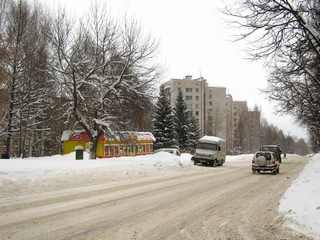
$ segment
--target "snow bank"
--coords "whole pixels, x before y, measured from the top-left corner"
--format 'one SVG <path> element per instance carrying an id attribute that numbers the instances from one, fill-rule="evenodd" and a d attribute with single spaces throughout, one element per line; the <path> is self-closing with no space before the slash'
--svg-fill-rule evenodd
<path id="1" fill-rule="evenodd" d="M 132 157 L 124 157 L 89 160 L 89 156 L 88 153 L 84 152 L 84 160 L 75 160 L 75 152 L 69 154 L 46 157 L 19 159 L 9 159 L 0 161 L 1 166 L 0 171 L 0 179 L 11 179 L 17 181 L 20 179 L 50 178 L 51 177 L 68 174 L 95 173 L 98 171 L 103 172 L 125 171 L 132 170 L 156 170 L 160 167 L 167 168 L 178 168 L 192 164 L 191 159 L 191 155 L 183 153 L 181 157 L 170 154 L 171 153 L 161 152 L 156 154 Z"/>
<path id="2" fill-rule="evenodd" d="M 0 179 L 11 179 L 17 181 L 21 179 L 36 179 L 47 178 L 69 174 L 87 174 L 99 172 L 131 171 L 138 170 L 156 171 L 160 168 L 167 169 L 176 169 L 193 165 L 190 154 L 181 154 L 181 157 L 165 152 L 160 152 L 152 155 L 148 155 L 132 157 L 128 157 L 106 158 L 93 160 L 89 160 L 89 156 L 87 152 L 84 152 L 84 160 L 75 160 L 75 152 L 64 155 L 57 155 L 49 157 L 30 158 L 20 159 L 1 159 L 0 164 Z M 251 161 L 252 157 L 252 154 L 249 155 L 227 156 L 226 163 L 231 162 Z"/>
<path id="3" fill-rule="evenodd" d="M 280 203 L 279 208 L 279 212 L 285 216 L 289 221 L 288 225 L 292 228 L 299 230 L 303 233 L 310 236 L 315 239 L 320 239 L 320 190 L 319 186 L 320 180 L 320 154 L 316 154 L 312 159 L 297 178 L 286 192 L 283 198 Z"/>

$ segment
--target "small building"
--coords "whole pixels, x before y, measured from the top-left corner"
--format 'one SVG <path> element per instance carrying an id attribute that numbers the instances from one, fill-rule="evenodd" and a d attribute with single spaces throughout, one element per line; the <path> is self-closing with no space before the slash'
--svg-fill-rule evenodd
<path id="1" fill-rule="evenodd" d="M 102 135 L 98 141 L 97 154 L 97 158 L 103 158 L 123 156 L 133 156 L 151 154 L 153 153 L 153 143 L 155 142 L 155 138 L 152 133 L 148 132 L 123 131 L 118 133 L 117 137 L 109 137 Z M 64 131 L 61 140 L 63 141 L 64 155 L 75 151 L 75 147 L 82 146 L 84 150 L 89 151 L 92 144 L 88 135 L 83 131 L 79 131 Z"/>

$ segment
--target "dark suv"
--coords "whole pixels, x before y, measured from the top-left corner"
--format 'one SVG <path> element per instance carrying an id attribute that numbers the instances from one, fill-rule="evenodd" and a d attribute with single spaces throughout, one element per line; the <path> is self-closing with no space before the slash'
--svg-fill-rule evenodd
<path id="1" fill-rule="evenodd" d="M 268 151 L 259 151 L 255 153 L 252 160 L 252 173 L 260 173 L 261 171 L 265 172 L 266 171 L 273 172 L 271 173 L 275 174 L 279 173 L 280 164 L 274 152 Z"/>

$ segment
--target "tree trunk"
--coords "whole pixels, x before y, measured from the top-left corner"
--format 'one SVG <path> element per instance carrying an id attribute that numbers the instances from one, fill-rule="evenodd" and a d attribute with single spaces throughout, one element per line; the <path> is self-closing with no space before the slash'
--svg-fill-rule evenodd
<path id="1" fill-rule="evenodd" d="M 96 159 L 97 152 L 98 148 L 98 143 L 100 136 L 100 135 L 97 136 L 93 138 L 92 146 L 90 150 L 90 157 L 88 158 L 92 159 Z"/>

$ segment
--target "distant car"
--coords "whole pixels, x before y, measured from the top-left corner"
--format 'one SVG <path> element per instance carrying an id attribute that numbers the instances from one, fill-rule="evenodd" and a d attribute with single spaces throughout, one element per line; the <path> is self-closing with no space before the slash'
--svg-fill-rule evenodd
<path id="1" fill-rule="evenodd" d="M 266 171 L 271 172 L 274 174 L 280 173 L 279 172 L 280 164 L 277 157 L 275 153 L 270 151 L 259 151 L 255 153 L 252 160 L 252 173 L 260 173 L 261 171 L 266 172 Z"/>
<path id="2" fill-rule="evenodd" d="M 277 160 L 278 158 L 279 163 L 283 162 L 282 161 L 281 154 L 282 154 L 282 150 L 276 145 L 263 145 L 260 149 L 260 151 L 271 151 L 275 153 Z"/>
<path id="3" fill-rule="evenodd" d="M 153 152 L 155 153 L 162 152 L 166 152 L 179 156 L 181 156 L 180 151 L 178 149 L 174 148 L 160 148 L 162 149 L 158 149 Z"/>

